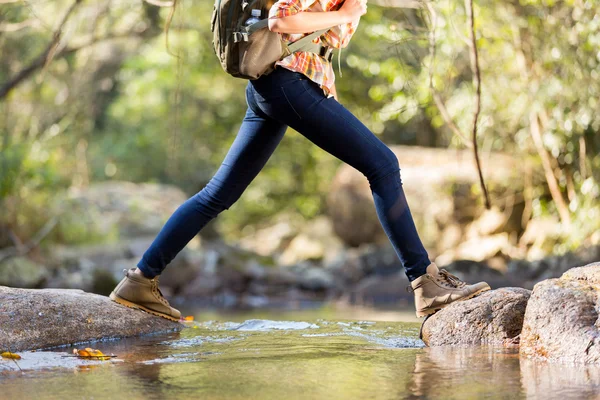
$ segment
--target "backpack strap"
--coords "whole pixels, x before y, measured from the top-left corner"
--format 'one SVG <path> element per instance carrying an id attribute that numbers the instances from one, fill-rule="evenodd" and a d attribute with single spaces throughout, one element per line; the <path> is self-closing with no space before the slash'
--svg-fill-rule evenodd
<path id="1" fill-rule="evenodd" d="M 313 43 L 313 40 L 319 37 L 328 31 L 331 28 L 327 28 L 315 32 L 311 34 L 300 39 L 292 44 L 288 45 L 288 49 L 290 54 L 298 51 L 304 51 L 313 52 L 319 54 L 320 50 L 323 45 L 319 44 Z"/>
<path id="2" fill-rule="evenodd" d="M 313 43 L 313 40 L 327 32 L 330 28 L 326 28 L 312 33 L 287 46 L 288 54 L 300 51 L 305 51 L 320 54 L 321 50 L 324 46 L 320 44 Z M 242 35 L 238 40 L 244 40 L 243 37 L 244 33 L 250 35 L 259 30 L 264 28 L 268 28 L 268 19 L 264 19 L 248 27 L 244 27 Z"/>

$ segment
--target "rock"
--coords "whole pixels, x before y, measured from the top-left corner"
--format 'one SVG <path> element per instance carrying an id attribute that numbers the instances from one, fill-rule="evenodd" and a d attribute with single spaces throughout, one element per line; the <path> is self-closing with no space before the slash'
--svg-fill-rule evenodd
<path id="1" fill-rule="evenodd" d="M 563 234 L 564 229 L 558 218 L 550 217 L 532 219 L 528 222 L 525 231 L 519 240 L 519 246 L 523 248 L 530 248 L 528 251 L 528 259 L 534 259 L 543 257 L 544 255 L 552 253 L 554 245 Z"/>
<path id="2" fill-rule="evenodd" d="M 8 285 L 27 288 L 34 288 L 41 284 L 49 275 L 48 269 L 44 266 L 36 263 L 24 257 L 12 257 L 0 263 L 0 285 Z"/>
<path id="3" fill-rule="evenodd" d="M 161 287 L 168 287 L 173 293 L 178 294 L 182 292 L 199 274 L 202 267 L 206 264 L 205 255 L 202 251 L 188 248 L 183 248 L 172 261 L 161 275 L 160 282 Z M 137 265 L 137 258 L 136 261 L 133 265 Z"/>
<path id="4" fill-rule="evenodd" d="M 483 237 L 478 237 L 462 242 L 453 250 L 449 250 L 440 256 L 436 258 L 436 262 L 443 265 L 457 259 L 465 259 L 477 261 L 483 261 L 498 255 L 508 256 L 511 255 L 511 245 L 508 233 L 500 233 L 494 235 Z"/>
<path id="5" fill-rule="evenodd" d="M 535 285 L 531 298 L 527 307 L 521 340 L 520 354 L 524 357 L 582 364 L 600 364 L 600 327 L 598 323 L 598 308 L 600 304 L 600 263 L 594 263 L 586 266 L 572 269 L 568 271 L 559 278 L 546 280 Z"/>
<path id="6" fill-rule="evenodd" d="M 411 304 L 410 308 L 414 308 L 413 295 L 407 292 L 405 288 L 410 284 L 404 271 L 391 274 L 383 275 L 375 274 L 362 279 L 354 288 L 350 289 L 348 296 L 348 302 L 353 305 L 368 306 L 397 305 L 400 301 Z"/>
<path id="7" fill-rule="evenodd" d="M 507 228 L 507 225 L 510 220 L 510 216 L 502 212 L 496 207 L 492 208 L 492 209 L 483 211 L 483 212 L 479 218 L 469 225 L 466 230 L 466 235 L 468 239 L 505 232 L 517 231 L 521 228 L 520 226 Z"/>
<path id="8" fill-rule="evenodd" d="M 486 292 L 470 300 L 456 302 L 436 313 L 426 320 L 422 329 L 423 340 L 428 346 L 463 345 L 473 346 L 478 345 L 487 345 L 500 346 L 512 342 L 521 332 L 525 311 L 531 292 L 521 288 L 503 288 Z"/>
<path id="9" fill-rule="evenodd" d="M 271 226 L 259 229 L 246 236 L 241 239 L 240 244 L 244 249 L 252 251 L 263 256 L 267 256 L 282 250 L 293 238 L 297 234 L 297 230 L 294 226 L 293 222 L 288 220 L 285 216 L 279 216 L 279 221 Z"/>
<path id="10" fill-rule="evenodd" d="M 147 313 L 120 305 L 103 296 L 87 293 L 80 290 L 50 289 L 37 290 L 31 289 L 17 289 L 0 286 L 0 349 L 10 350 L 14 352 L 35 349 L 41 349 L 50 347 L 111 338 L 133 336 L 154 333 L 180 330 L 182 325 Z"/>
<path id="11" fill-rule="evenodd" d="M 277 259 L 277 263 L 281 265 L 290 265 L 305 261 L 321 261 L 326 264 L 332 261 L 343 248 L 343 244 L 335 234 L 332 224 L 329 218 L 325 217 L 318 217 L 310 221 L 307 221 L 297 234 L 289 237 L 284 245 L 281 241 L 278 247 L 281 251 L 280 255 Z"/>
<path id="12" fill-rule="evenodd" d="M 574 268 L 600 260 L 600 246 L 583 247 L 574 252 L 566 253 L 562 255 L 552 256 L 530 262 L 523 260 L 513 260 L 508 262 L 506 277 L 509 281 L 516 282 L 519 286 L 530 289 L 537 283 L 547 279 L 558 278 L 566 272 Z"/>
<path id="13" fill-rule="evenodd" d="M 302 271 L 299 278 L 299 285 L 302 289 L 314 291 L 327 290 L 331 289 L 335 287 L 335 281 L 333 276 L 326 270 L 322 268 L 316 267 L 309 267 Z"/>
<path id="14" fill-rule="evenodd" d="M 223 284 L 222 280 L 215 274 L 209 274 L 201 273 L 193 279 L 189 284 L 185 286 L 181 293 L 184 297 L 189 298 L 193 298 L 211 296 L 218 292 L 222 288 Z"/>
<path id="15" fill-rule="evenodd" d="M 295 286 L 298 282 L 299 276 L 286 268 L 272 268 L 266 270 L 266 275 L 264 278 L 265 283 L 271 286 Z"/>
<path id="16" fill-rule="evenodd" d="M 323 259 L 326 252 L 324 244 L 316 238 L 311 237 L 305 234 L 300 234 L 294 238 L 278 260 L 284 265 L 289 265 L 304 261 L 319 261 Z"/>

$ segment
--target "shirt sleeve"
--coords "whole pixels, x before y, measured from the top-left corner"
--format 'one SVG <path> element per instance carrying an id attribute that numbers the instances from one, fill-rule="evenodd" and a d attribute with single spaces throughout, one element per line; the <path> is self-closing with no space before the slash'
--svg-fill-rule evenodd
<path id="1" fill-rule="evenodd" d="M 359 19 L 350 23 L 340 25 L 332 28 L 326 32 L 325 36 L 325 40 L 329 46 L 336 48 L 343 48 L 347 47 L 354 33 L 355 33 L 359 23 Z"/>
<path id="2" fill-rule="evenodd" d="M 298 13 L 306 10 L 318 0 L 278 0 L 271 8 L 269 14 L 269 18 L 280 18 L 294 15 Z"/>

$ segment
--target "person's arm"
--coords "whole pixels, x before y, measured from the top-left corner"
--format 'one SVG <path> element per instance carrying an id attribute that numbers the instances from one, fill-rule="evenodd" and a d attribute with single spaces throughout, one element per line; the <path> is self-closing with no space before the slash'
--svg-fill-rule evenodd
<path id="1" fill-rule="evenodd" d="M 269 20 L 269 29 L 274 32 L 291 34 L 300 33 L 308 33 L 338 25 L 349 23 L 356 20 L 366 13 L 366 2 L 359 0 L 346 0 L 343 5 L 338 11 L 318 12 L 303 12 L 304 10 L 291 6 L 289 15 L 278 17 L 271 17 Z"/>

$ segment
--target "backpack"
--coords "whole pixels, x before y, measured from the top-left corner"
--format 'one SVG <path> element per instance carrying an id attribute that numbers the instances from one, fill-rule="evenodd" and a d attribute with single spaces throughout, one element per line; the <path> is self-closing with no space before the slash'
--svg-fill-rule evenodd
<path id="1" fill-rule="evenodd" d="M 315 32 L 289 45 L 283 42 L 281 35 L 268 29 L 268 13 L 267 0 L 215 0 L 213 12 L 211 19 L 211 30 L 213 34 L 213 47 L 223 69 L 229 74 L 238 78 L 254 80 L 273 71 L 276 62 L 297 51 L 307 51 L 316 53 L 331 59 L 333 49 L 311 42 L 326 32 L 329 28 Z M 251 16 L 251 9 L 260 9 L 262 19 L 258 22 L 247 27 L 245 23 Z"/>

